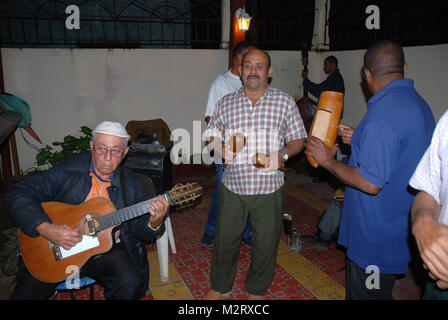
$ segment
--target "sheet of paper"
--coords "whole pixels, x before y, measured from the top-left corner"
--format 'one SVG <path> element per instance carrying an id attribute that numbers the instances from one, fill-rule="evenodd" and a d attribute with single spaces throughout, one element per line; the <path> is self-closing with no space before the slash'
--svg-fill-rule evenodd
<path id="1" fill-rule="evenodd" d="M 71 249 L 67 250 L 62 247 L 60 247 L 61 258 L 63 259 L 76 254 L 87 250 L 99 246 L 99 241 L 97 237 L 87 236 L 88 235 L 83 235 L 82 241 L 77 244 L 73 247 Z"/>

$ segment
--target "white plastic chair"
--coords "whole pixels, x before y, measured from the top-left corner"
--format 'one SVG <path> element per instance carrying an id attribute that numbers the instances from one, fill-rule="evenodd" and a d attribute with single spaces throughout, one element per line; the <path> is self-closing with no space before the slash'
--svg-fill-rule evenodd
<path id="1" fill-rule="evenodd" d="M 157 248 L 160 272 L 161 281 L 168 281 L 169 277 L 168 272 L 169 250 L 169 245 L 173 253 L 176 253 L 176 249 L 170 217 L 168 212 L 165 222 L 165 232 L 157 239 L 156 244 Z M 141 173 L 136 173 L 142 183 L 146 193 L 150 197 L 155 194 L 155 189 L 154 185 L 149 177 Z"/>
<path id="2" fill-rule="evenodd" d="M 162 235 L 156 242 L 157 246 L 158 258 L 159 262 L 160 272 L 161 281 L 168 281 L 169 277 L 168 267 L 169 259 L 169 245 L 171 248 L 172 253 L 176 254 L 176 248 L 173 233 L 172 227 L 169 215 L 165 218 L 165 231 Z"/>

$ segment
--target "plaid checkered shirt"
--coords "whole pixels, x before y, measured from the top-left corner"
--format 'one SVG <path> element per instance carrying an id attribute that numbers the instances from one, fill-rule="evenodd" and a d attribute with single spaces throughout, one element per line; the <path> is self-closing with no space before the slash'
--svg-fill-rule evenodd
<path id="1" fill-rule="evenodd" d="M 284 173 L 279 170 L 268 172 L 264 172 L 252 164 L 252 158 L 255 153 L 269 153 L 281 150 L 285 145 L 291 141 L 304 138 L 307 136 L 297 105 L 291 96 L 279 90 L 268 86 L 265 92 L 258 100 L 254 106 L 242 88 L 223 97 L 217 104 L 204 136 L 228 141 L 234 133 L 243 133 L 246 139 L 246 145 L 226 167 L 224 172 L 222 181 L 229 190 L 239 195 L 256 195 L 273 193 L 284 184 Z"/>

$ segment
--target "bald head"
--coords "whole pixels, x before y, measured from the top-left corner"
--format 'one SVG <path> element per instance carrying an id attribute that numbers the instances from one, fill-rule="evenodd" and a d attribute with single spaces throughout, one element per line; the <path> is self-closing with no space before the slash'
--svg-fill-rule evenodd
<path id="1" fill-rule="evenodd" d="M 364 56 L 364 68 L 366 68 L 370 71 L 373 76 L 379 78 L 386 77 L 392 74 L 399 74 L 404 75 L 404 68 L 405 64 L 404 57 L 404 53 L 402 47 L 397 43 L 392 41 L 384 40 L 386 41 L 381 41 L 374 44 L 367 50 Z"/>
<path id="2" fill-rule="evenodd" d="M 271 58 L 269 54 L 266 51 L 262 50 L 259 49 L 255 47 L 251 47 L 250 50 L 243 55 L 242 64 L 244 63 L 246 56 L 250 55 L 248 54 L 259 55 L 264 55 L 264 56 L 266 59 L 266 61 L 268 68 L 271 67 Z"/>

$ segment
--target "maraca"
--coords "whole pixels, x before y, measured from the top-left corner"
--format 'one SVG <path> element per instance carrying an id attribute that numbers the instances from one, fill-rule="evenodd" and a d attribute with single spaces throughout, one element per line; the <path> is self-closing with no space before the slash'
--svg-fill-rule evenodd
<path id="1" fill-rule="evenodd" d="M 240 133 L 236 133 L 232 135 L 228 142 L 229 145 L 231 150 L 235 153 L 237 153 L 243 149 L 246 144 L 246 139 L 244 135 Z"/>
<path id="2" fill-rule="evenodd" d="M 264 168 L 269 162 L 269 155 L 262 153 L 255 153 L 252 159 L 252 163 L 257 167 L 260 168 Z"/>
<path id="3" fill-rule="evenodd" d="M 255 153 L 252 159 L 252 163 L 258 168 L 265 168 L 269 163 L 269 155 L 262 153 Z M 278 169 L 284 172 L 285 172 L 288 170 L 284 167 L 282 167 Z"/>

